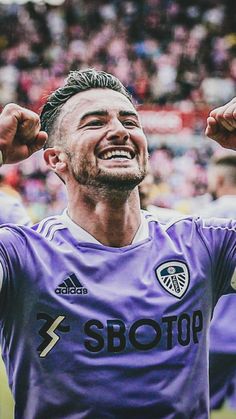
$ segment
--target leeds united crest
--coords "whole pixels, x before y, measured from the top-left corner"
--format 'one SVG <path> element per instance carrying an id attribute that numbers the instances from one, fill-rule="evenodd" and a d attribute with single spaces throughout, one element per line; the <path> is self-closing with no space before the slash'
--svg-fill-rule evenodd
<path id="1" fill-rule="evenodd" d="M 168 292 L 178 298 L 182 298 L 186 291 L 189 285 L 189 273 L 187 265 L 185 263 L 177 261 L 169 261 L 162 264 L 155 270 L 157 278 L 162 287 Z"/>

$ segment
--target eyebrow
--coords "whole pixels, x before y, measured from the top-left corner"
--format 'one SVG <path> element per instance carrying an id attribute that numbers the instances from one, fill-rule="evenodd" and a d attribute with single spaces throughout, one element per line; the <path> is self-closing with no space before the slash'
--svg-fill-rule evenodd
<path id="1" fill-rule="evenodd" d="M 87 118 L 91 116 L 108 116 L 109 114 L 107 110 L 96 110 L 94 111 L 88 112 L 82 115 L 80 119 L 80 123 L 84 121 Z M 119 111 L 119 115 L 120 117 L 129 116 L 133 116 L 138 119 L 138 115 L 136 112 L 130 111 Z"/>

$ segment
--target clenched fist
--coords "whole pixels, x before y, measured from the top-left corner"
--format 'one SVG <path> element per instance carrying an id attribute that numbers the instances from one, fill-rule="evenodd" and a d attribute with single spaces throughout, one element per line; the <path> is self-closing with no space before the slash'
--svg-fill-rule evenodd
<path id="1" fill-rule="evenodd" d="M 14 103 L 12 103 L 5 106 L 0 116 L 0 149 L 2 152 L 4 163 L 14 163 L 19 162 L 27 158 L 32 154 L 42 148 L 47 139 L 47 135 L 44 131 L 40 131 L 40 121 L 39 116 L 35 113 Z"/>
<path id="2" fill-rule="evenodd" d="M 217 108 L 211 111 L 209 116 L 207 119 L 207 124 L 206 128 L 205 133 L 208 137 L 218 142 L 222 147 L 231 149 L 236 150 L 236 97 L 229 102 L 223 106 Z"/>

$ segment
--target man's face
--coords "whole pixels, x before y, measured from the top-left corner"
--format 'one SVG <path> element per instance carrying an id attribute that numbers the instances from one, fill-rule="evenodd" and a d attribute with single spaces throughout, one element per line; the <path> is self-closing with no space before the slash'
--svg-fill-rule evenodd
<path id="1" fill-rule="evenodd" d="M 80 184 L 113 189 L 126 190 L 132 189 L 144 178 L 146 171 L 148 154 L 146 138 L 141 127 L 137 112 L 129 100 L 121 93 L 108 89 L 92 89 L 77 94 L 70 98 L 63 107 L 58 121 L 60 138 L 63 138 L 66 152 L 69 157 L 69 163 L 72 175 Z"/>

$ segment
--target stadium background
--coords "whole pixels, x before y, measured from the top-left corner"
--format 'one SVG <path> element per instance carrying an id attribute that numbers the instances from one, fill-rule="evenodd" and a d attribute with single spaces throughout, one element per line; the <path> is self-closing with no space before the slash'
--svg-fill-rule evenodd
<path id="1" fill-rule="evenodd" d="M 216 145 L 204 138 L 205 120 L 209 110 L 230 100 L 236 94 L 236 15 L 235 0 L 198 0 L 127 0 L 36 0 L 29 2 L 22 0 L 0 0 L 0 108 L 10 102 L 15 102 L 38 112 L 46 96 L 63 82 L 69 70 L 80 68 L 93 67 L 113 73 L 126 85 L 138 104 L 144 128 L 148 138 L 152 170 L 155 177 L 152 194 L 152 200 L 154 204 L 188 213 L 195 211 L 207 201 L 206 189 L 207 185 L 206 172 L 210 157 L 222 151 Z M 65 207 L 66 197 L 64 187 L 53 174 L 46 170 L 40 152 L 28 161 L 14 166 L 4 166 L 0 172 L 6 184 L 21 195 L 31 217 L 36 222 L 46 216 L 59 212 Z M 6 383 L 3 366 L 0 370 L 0 419 L 12 419 L 12 401 Z M 225 409 L 212 415 L 213 419 L 234 419 L 236 414 Z"/>

